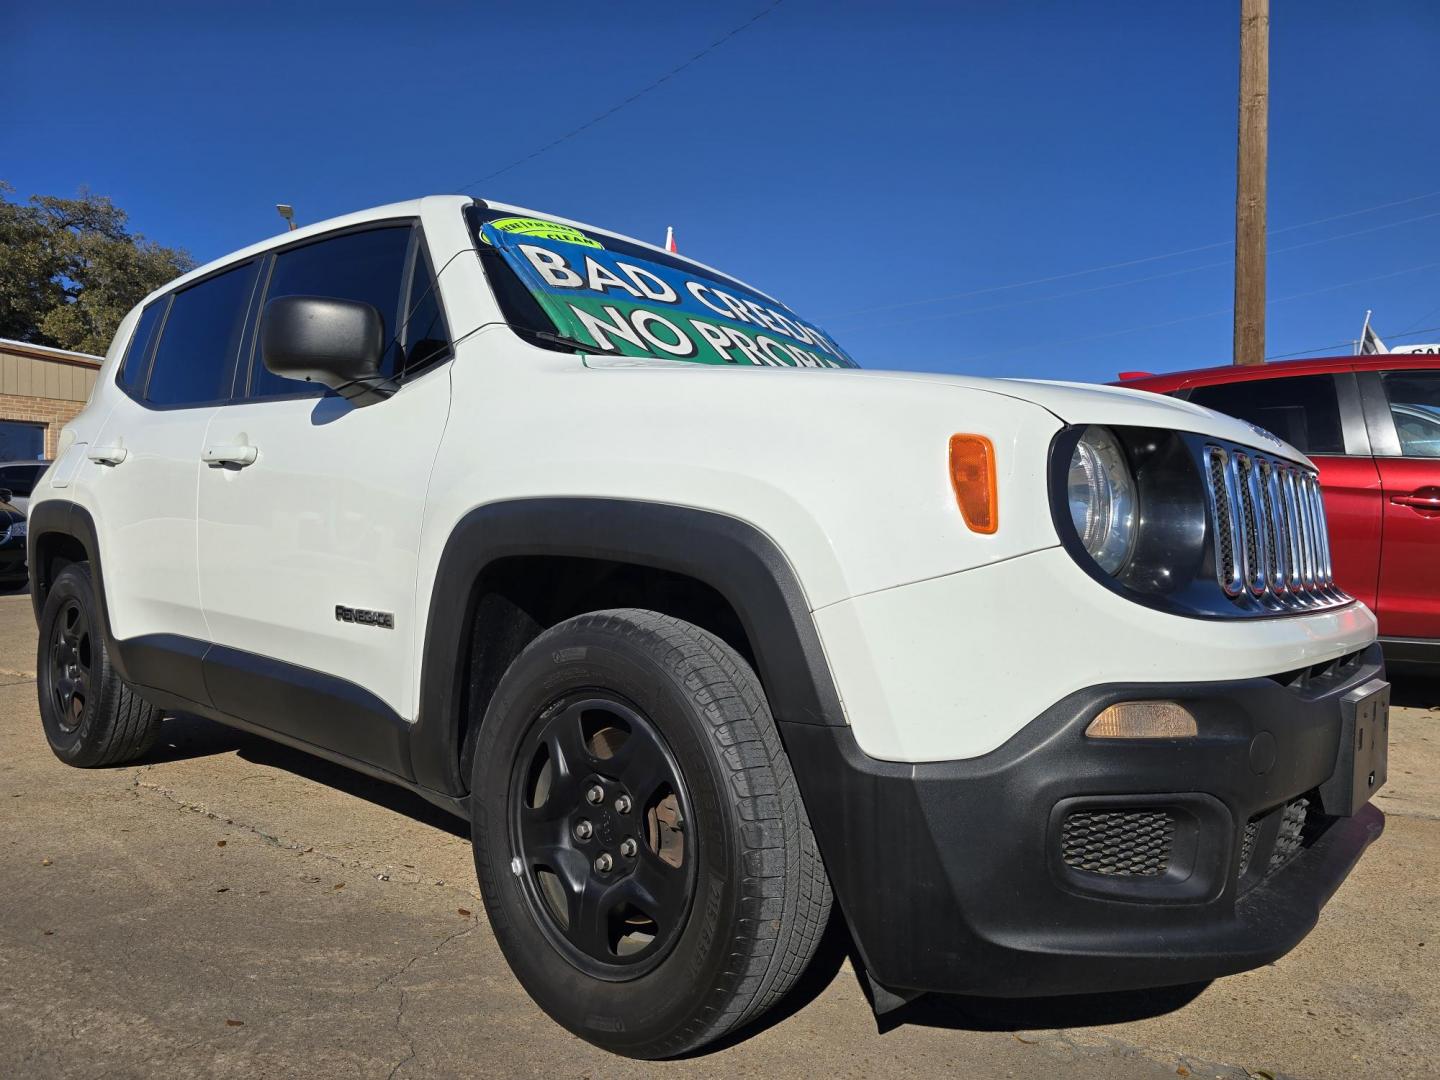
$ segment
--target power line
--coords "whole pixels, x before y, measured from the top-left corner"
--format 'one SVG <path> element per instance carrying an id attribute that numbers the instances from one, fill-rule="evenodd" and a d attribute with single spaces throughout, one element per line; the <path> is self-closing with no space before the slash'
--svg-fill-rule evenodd
<path id="1" fill-rule="evenodd" d="M 1070 298 L 1233 265 L 1229 259 L 1198 265 L 1065 292 L 934 314 L 876 324 L 867 322 L 848 329 L 878 330 L 987 312 Z M 1270 254 L 1275 255 L 1411 224 L 1440 217 L 1440 210 L 1429 213 L 1351 232 L 1271 249 Z M 837 320 L 827 320 L 827 324 L 836 325 L 842 331 L 846 329 L 843 318 Z M 873 308 L 865 310 L 873 312 L 890 308 Z M 891 307 L 912 306 L 904 304 Z"/>
<path id="2" fill-rule="evenodd" d="M 1045 284 L 1232 246 L 1232 239 L 1048 276 L 994 286 L 862 309 L 856 309 L 834 316 L 838 318 L 921 305 Z M 1269 235 L 1276 235 L 1412 203 L 1440 196 L 1440 191 L 1433 191 L 1402 199 L 1345 212 L 1270 230 Z"/>
<path id="3" fill-rule="evenodd" d="M 728 41 L 746 30 L 777 8 L 785 0 L 774 0 L 769 5 L 740 25 L 734 28 L 652 82 L 615 105 L 555 139 L 505 166 L 456 190 L 464 191 L 491 180 L 543 154 L 601 122 L 648 94 Z"/>
<path id="4" fill-rule="evenodd" d="M 1356 344 L 1354 338 L 1345 341 L 1319 346 L 1315 346 L 1289 353 L 1267 356 L 1267 360 L 1275 360 L 1306 356 L 1324 355 L 1325 351 L 1345 347 L 1352 347 Z M 1392 340 L 1410 337 L 1419 337 L 1433 332 L 1440 331 L 1440 326 L 1433 326 L 1386 336 Z"/>
<path id="5" fill-rule="evenodd" d="M 1129 327 L 1094 335 L 1009 348 L 965 358 L 972 361 L 1042 348 L 1058 348 L 1167 327 L 1233 313 L 1233 306 L 1162 321 Z M 1272 299 L 1267 302 L 1267 306 L 1285 302 L 1429 269 L 1440 267 L 1440 262 L 1431 262 L 1400 270 L 1353 280 Z"/>

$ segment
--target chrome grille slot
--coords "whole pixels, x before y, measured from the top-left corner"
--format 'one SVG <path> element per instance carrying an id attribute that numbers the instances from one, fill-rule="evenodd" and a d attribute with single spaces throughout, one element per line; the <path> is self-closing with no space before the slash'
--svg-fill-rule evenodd
<path id="1" fill-rule="evenodd" d="M 1234 512 L 1234 480 L 1228 456 L 1220 447 L 1210 447 L 1206 449 L 1207 483 L 1215 541 L 1217 577 L 1227 595 L 1235 596 L 1243 591 L 1243 573 L 1238 555 L 1241 546 L 1238 523 L 1240 516 Z"/>
<path id="2" fill-rule="evenodd" d="M 1251 450 L 1210 445 L 1204 451 L 1204 470 L 1213 533 L 1216 580 L 1226 594 L 1240 606 L 1276 611 L 1297 611 L 1347 602 L 1350 598 L 1335 586 L 1322 493 L 1315 473 L 1301 466 Z"/>

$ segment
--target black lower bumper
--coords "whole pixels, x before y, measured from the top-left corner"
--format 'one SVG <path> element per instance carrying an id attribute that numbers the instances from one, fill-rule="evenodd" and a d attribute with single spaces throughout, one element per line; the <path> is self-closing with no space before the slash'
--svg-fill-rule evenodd
<path id="1" fill-rule="evenodd" d="M 1384 815 L 1367 804 L 1355 815 L 1332 802 L 1348 695 L 1384 673 L 1378 647 L 1322 667 L 1280 676 L 1219 683 L 1106 685 L 1071 694 L 990 755 L 962 761 L 910 765 L 866 758 L 847 729 L 785 723 L 782 730 L 836 894 L 871 978 L 889 989 L 1022 996 L 1097 992 L 1201 981 L 1262 965 L 1288 952 L 1313 928 L 1320 910 L 1383 827 Z M 1198 738 L 1106 741 L 1084 736 L 1089 721 L 1110 704 L 1139 698 L 1181 701 L 1198 718 Z"/>

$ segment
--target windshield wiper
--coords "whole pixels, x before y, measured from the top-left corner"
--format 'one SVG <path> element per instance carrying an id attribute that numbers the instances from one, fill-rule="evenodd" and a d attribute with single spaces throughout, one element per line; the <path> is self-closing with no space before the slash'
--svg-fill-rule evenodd
<path id="1" fill-rule="evenodd" d="M 603 355 L 607 356 L 620 355 L 617 350 L 608 350 L 549 331 L 513 324 L 508 324 L 515 332 L 592 355 Z"/>

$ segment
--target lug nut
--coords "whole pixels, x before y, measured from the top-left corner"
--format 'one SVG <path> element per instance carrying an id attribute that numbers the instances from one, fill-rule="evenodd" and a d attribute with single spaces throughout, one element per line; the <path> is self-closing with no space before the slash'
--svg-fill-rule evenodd
<path id="1" fill-rule="evenodd" d="M 614 805 L 617 812 L 624 814 L 629 813 L 632 805 L 629 795 L 621 795 L 616 800 Z"/>
<path id="2" fill-rule="evenodd" d="M 577 839 L 584 841 L 589 839 L 593 833 L 593 827 L 589 821 L 585 820 L 581 820 L 576 825 L 574 829 L 574 833 Z"/>
<path id="3" fill-rule="evenodd" d="M 594 865 L 596 870 L 602 872 L 607 872 L 611 870 L 613 866 L 613 857 L 608 853 L 602 853 L 595 861 Z"/>
<path id="4" fill-rule="evenodd" d="M 620 850 L 621 854 L 627 857 L 634 857 L 638 851 L 638 846 L 635 840 L 631 838 L 625 838 L 620 845 Z"/>
<path id="5" fill-rule="evenodd" d="M 587 791 L 586 796 L 587 800 L 592 804 L 598 804 L 604 800 L 604 790 L 599 784 L 591 786 Z"/>

